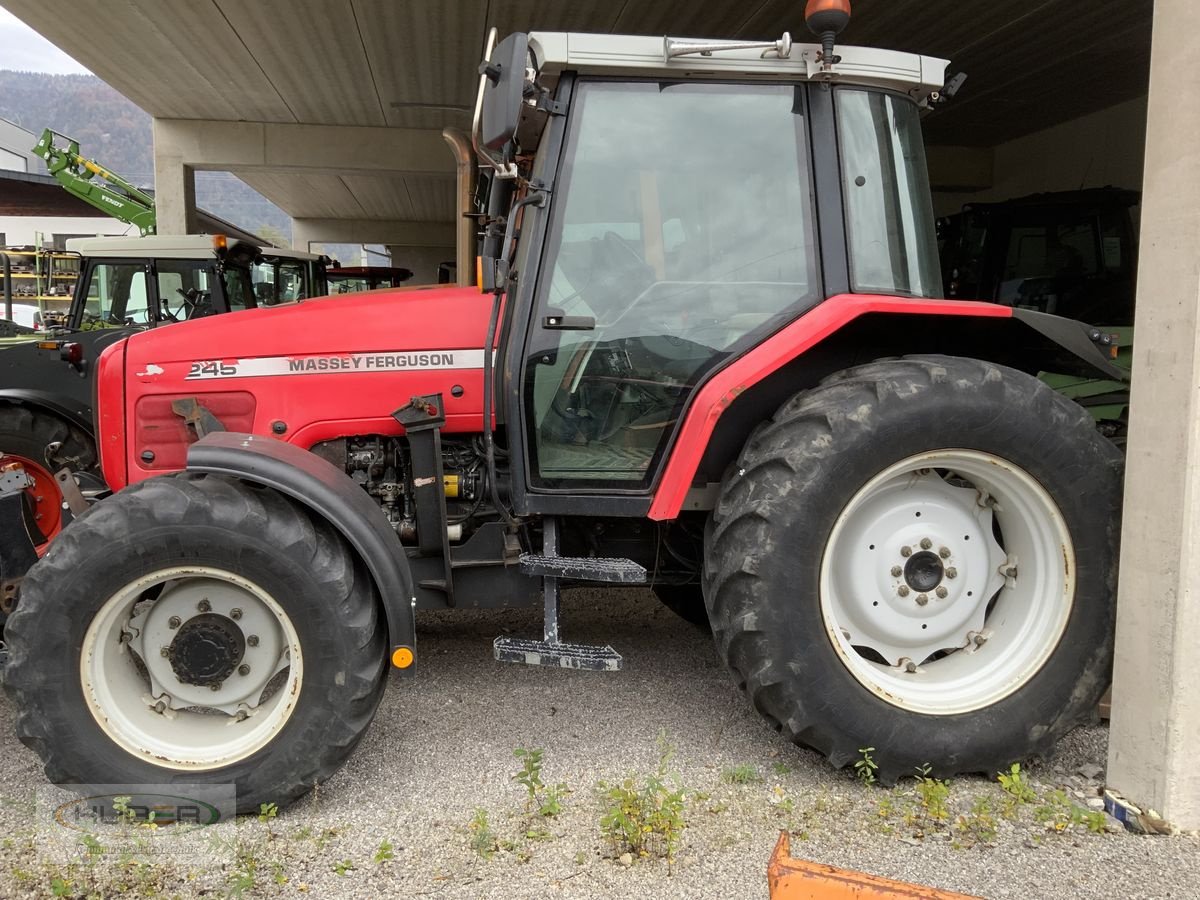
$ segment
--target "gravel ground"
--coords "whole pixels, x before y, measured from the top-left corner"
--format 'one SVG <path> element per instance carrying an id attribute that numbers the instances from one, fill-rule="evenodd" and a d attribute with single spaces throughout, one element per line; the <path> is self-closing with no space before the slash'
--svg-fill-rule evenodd
<path id="1" fill-rule="evenodd" d="M 849 773 L 832 771 L 816 754 L 793 747 L 760 722 L 716 657 L 710 638 L 670 615 L 646 590 L 599 594 L 577 589 L 564 595 L 566 634 L 574 640 L 612 643 L 625 657 L 624 672 L 601 675 L 502 665 L 491 660 L 490 640 L 505 629 L 529 635 L 541 626 L 536 611 L 423 614 L 419 619 L 421 670 L 412 682 L 393 678 L 374 724 L 348 764 L 321 789 L 269 822 L 250 818 L 218 828 L 209 864 L 138 866 L 109 854 L 93 865 L 66 868 L 49 859 L 27 812 L 42 777 L 37 759 L 12 736 L 13 709 L 6 697 L 0 701 L 0 896 L 50 896 L 56 882 L 65 895 L 254 896 L 614 897 L 765 898 L 767 861 L 781 828 L 791 830 L 793 856 L 992 898 L 1128 896 L 1143 898 L 1200 898 L 1200 843 L 1194 835 L 1140 837 L 1125 833 L 1089 833 L 1083 825 L 1037 821 L 1054 815 L 1052 791 L 1060 788 L 1068 803 L 1085 809 L 1100 789 L 1108 732 L 1100 726 L 1078 730 L 1064 741 L 1056 758 L 1027 772 L 1038 799 L 1006 809 L 1007 796 L 995 781 L 965 778 L 949 783 L 947 826 L 931 821 L 937 797 L 922 796 L 914 780 L 892 789 L 859 785 Z M 596 782 L 652 774 L 658 766 L 660 729 L 676 751 L 667 768 L 688 791 L 685 830 L 674 866 L 654 857 L 624 864 L 600 838 Z M 544 748 L 543 779 L 570 787 L 561 815 L 536 821 L 523 813 L 524 789 L 510 779 L 519 768 L 516 747 Z M 496 843 L 489 859 L 472 850 L 469 824 L 478 809 L 485 809 Z M 392 859 L 374 858 L 386 840 Z"/>

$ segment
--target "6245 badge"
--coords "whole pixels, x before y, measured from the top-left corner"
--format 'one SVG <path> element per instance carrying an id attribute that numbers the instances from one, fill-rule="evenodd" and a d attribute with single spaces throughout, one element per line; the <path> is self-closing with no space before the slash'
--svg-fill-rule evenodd
<path id="1" fill-rule="evenodd" d="M 236 375 L 238 370 L 237 365 L 214 361 L 193 361 L 187 378 L 191 379 L 196 378 L 230 376 Z"/>

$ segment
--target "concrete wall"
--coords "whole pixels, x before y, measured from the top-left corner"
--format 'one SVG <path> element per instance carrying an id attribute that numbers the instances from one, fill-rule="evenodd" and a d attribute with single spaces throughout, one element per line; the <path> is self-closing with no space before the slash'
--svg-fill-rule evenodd
<path id="1" fill-rule="evenodd" d="M 934 192 L 935 211 L 940 215 L 957 212 L 965 202 L 1004 200 L 1044 191 L 1063 191 L 1109 185 L 1140 190 L 1142 183 L 1147 102 L 1143 97 L 1010 141 L 995 148 L 992 187 L 972 193 Z"/>
<path id="2" fill-rule="evenodd" d="M 39 235 L 44 246 L 54 245 L 54 236 L 118 236 L 137 232 L 130 225 L 108 217 L 33 217 L 0 216 L 0 233 L 4 234 L 7 245 L 32 245 Z"/>
<path id="3" fill-rule="evenodd" d="M 437 284 L 437 267 L 441 262 L 455 262 L 455 250 L 454 246 L 444 247 L 432 247 L 390 246 L 392 257 L 391 266 L 410 268 L 415 274 L 406 284 Z"/>
<path id="4" fill-rule="evenodd" d="M 0 168 L 18 172 L 45 173 L 45 168 L 40 158 L 32 153 L 32 149 L 37 139 L 32 133 L 5 119 L 0 119 Z"/>

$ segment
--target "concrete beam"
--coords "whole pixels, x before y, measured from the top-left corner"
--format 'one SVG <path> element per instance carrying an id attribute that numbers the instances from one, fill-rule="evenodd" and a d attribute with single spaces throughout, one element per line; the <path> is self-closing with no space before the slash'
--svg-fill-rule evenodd
<path id="1" fill-rule="evenodd" d="M 1200 5 L 1191 0 L 1155 0 L 1136 315 L 1131 415 L 1127 456 L 1114 679 L 1107 776 L 1108 784 L 1138 806 L 1152 808 L 1180 829 L 1200 829 L 1200 768 L 1196 764 L 1195 740 L 1200 731 L 1200 681 L 1194 670 L 1195 647 L 1200 646 L 1200 266 L 1200 152 L 1200 81 L 1179 75 L 1200 70 Z"/>
<path id="2" fill-rule="evenodd" d="M 369 173 L 408 174 L 454 174 L 455 161 L 439 130 L 406 129 L 401 128 L 168 119 L 154 119 L 155 154 L 177 160 L 197 170 L 240 171 L 266 170 L 282 173 L 314 173 L 348 175 Z"/>
<path id="3" fill-rule="evenodd" d="M 419 247 L 454 248 L 456 244 L 456 225 L 452 222 L 419 222 L 388 220 L 354 219 L 298 218 L 293 220 L 293 248 L 305 250 L 310 243 L 380 244 Z M 449 259 L 454 259 L 454 252 L 451 248 Z"/>
<path id="4" fill-rule="evenodd" d="M 932 190 L 947 192 L 954 191 L 971 192 L 989 189 L 993 185 L 995 152 L 993 148 L 958 146 L 932 145 L 926 148 L 927 162 Z"/>

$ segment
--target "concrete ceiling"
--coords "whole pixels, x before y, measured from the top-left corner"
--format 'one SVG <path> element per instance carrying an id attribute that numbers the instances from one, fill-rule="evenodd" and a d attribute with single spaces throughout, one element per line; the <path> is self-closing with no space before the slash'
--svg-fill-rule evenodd
<path id="1" fill-rule="evenodd" d="M 466 128 L 477 80 L 475 72 L 486 29 L 594 31 L 717 37 L 773 38 L 785 30 L 804 40 L 803 0 L 711 0 L 687 5 L 649 0 L 343 0 L 67 0 L 0 0 L 3 5 L 155 117 L 441 129 L 448 125 Z M 927 118 L 926 133 L 931 144 L 990 146 L 1146 93 L 1153 0 L 1043 0 L 1034 4 L 948 0 L 854 0 L 854 19 L 844 40 L 947 57 L 970 77 L 955 102 Z M 454 215 L 452 161 L 448 150 L 445 177 L 354 176 L 238 173 L 246 182 L 296 217 L 450 221 Z"/>

